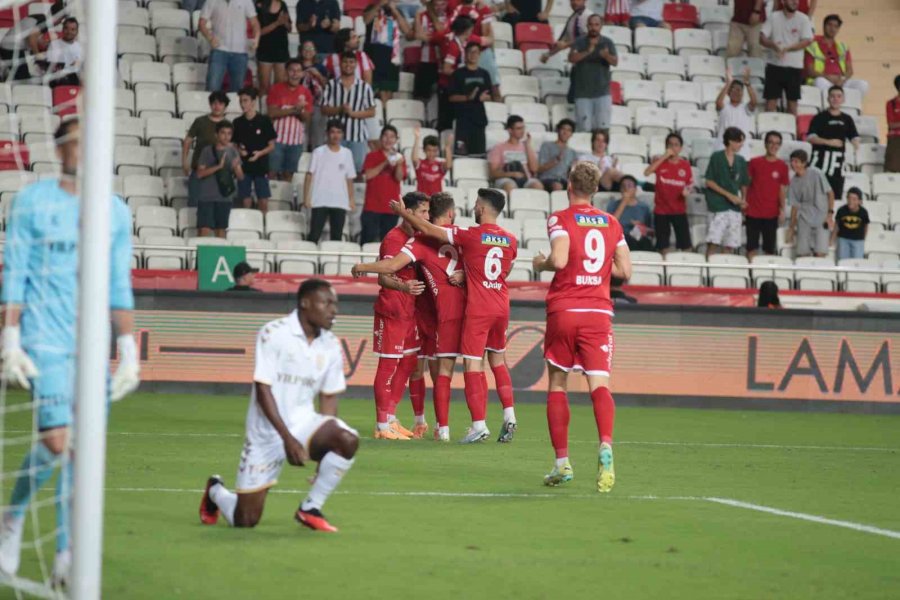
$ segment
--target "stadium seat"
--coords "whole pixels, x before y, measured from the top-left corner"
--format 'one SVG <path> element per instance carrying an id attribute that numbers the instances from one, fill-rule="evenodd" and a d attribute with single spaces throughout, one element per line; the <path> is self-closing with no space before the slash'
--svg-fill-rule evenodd
<path id="1" fill-rule="evenodd" d="M 484 159 L 472 158 L 459 158 L 454 160 L 452 167 L 454 184 L 458 187 L 465 187 L 480 186 L 489 179 L 489 168 L 488 161 Z"/>
<path id="2" fill-rule="evenodd" d="M 150 17 L 149 12 L 146 8 L 142 8 L 131 6 L 123 6 L 119 8 L 117 16 L 117 23 L 118 27 L 125 27 L 132 28 L 131 30 L 138 34 L 145 34 L 150 32 Z"/>
<path id="3" fill-rule="evenodd" d="M 49 110 L 53 107 L 51 88 L 47 86 L 26 84 L 19 84 L 12 87 L 12 92 L 11 99 L 16 112 L 20 112 L 21 107 L 37 107 Z"/>
<path id="4" fill-rule="evenodd" d="M 553 128 L 550 122 L 550 114 L 546 105 L 537 103 L 513 103 L 509 105 L 509 115 L 517 115 L 523 118 L 528 129 L 533 132 L 536 128 L 541 131 L 546 131 Z M 536 145 L 535 150 L 539 149 L 539 145 Z"/>
<path id="5" fill-rule="evenodd" d="M 177 219 L 177 213 L 173 208 L 162 206 L 141 206 L 135 212 L 135 233 L 142 238 L 149 236 L 161 236 L 168 235 L 175 236 L 178 230 Z"/>
<path id="6" fill-rule="evenodd" d="M 862 94 L 859 90 L 851 88 L 844 88 L 844 102 L 841 108 L 842 111 L 854 117 L 858 117 L 862 112 Z M 823 91 L 823 106 L 828 107 L 827 98 L 827 91 Z"/>
<path id="7" fill-rule="evenodd" d="M 179 210 L 187 204 L 188 194 L 187 177 L 181 175 L 168 177 L 164 180 L 166 191 L 167 203 Z M 176 207 L 176 203 L 181 205 Z"/>
<path id="8" fill-rule="evenodd" d="M 713 53 L 713 45 L 712 34 L 708 31 L 702 29 L 684 28 L 674 30 L 674 49 L 676 53 L 682 56 L 701 55 L 708 55 Z"/>
<path id="9" fill-rule="evenodd" d="M 12 87 L 10 83 L 2 82 L 0 85 L 0 113 L 10 113 L 13 107 L 12 98 Z"/>
<path id="10" fill-rule="evenodd" d="M 704 286 L 704 274 L 705 266 L 693 266 L 697 264 L 705 264 L 706 262 L 704 255 L 692 252 L 679 252 L 669 252 L 665 257 L 665 262 L 672 264 L 667 264 L 666 269 L 667 285 L 675 286 L 696 287 Z M 686 263 L 692 266 L 682 266 Z"/>
<path id="11" fill-rule="evenodd" d="M 268 211 L 265 216 L 265 238 L 276 242 L 287 241 L 299 241 L 306 235 L 306 223 L 302 213 L 290 211 Z"/>
<path id="12" fill-rule="evenodd" d="M 604 25 L 602 29 L 602 35 L 612 40 L 616 47 L 618 53 L 621 61 L 621 55 L 632 52 L 633 47 L 632 40 L 632 30 L 627 27 L 608 25 Z"/>
<path id="13" fill-rule="evenodd" d="M 500 124 L 504 126 L 509 115 L 507 104 L 495 102 L 486 102 L 482 105 L 484 106 L 487 118 L 489 124 Z"/>
<path id="14" fill-rule="evenodd" d="M 686 66 L 683 57 L 677 55 L 661 54 L 652 54 L 646 57 L 646 71 L 649 79 L 653 81 L 663 82 L 672 81 L 680 81 L 685 79 Z"/>
<path id="15" fill-rule="evenodd" d="M 647 158 L 647 141 L 643 136 L 630 134 L 611 135 L 608 151 L 610 155 L 618 157 L 620 162 L 624 164 L 636 162 L 644 163 Z"/>
<path id="16" fill-rule="evenodd" d="M 550 203 L 549 193 L 541 190 L 525 189 L 513 189 L 510 195 L 509 202 L 509 213 L 515 218 L 524 222 L 525 219 L 534 218 L 542 218 L 546 219 L 549 215 Z"/>
<path id="17" fill-rule="evenodd" d="M 4 141 L 0 143 L 0 170 L 9 171 L 7 170 L 15 171 L 28 169 L 30 165 L 30 155 L 28 147 L 13 141 Z"/>
<path id="18" fill-rule="evenodd" d="M 514 27 L 516 45 L 522 52 L 526 52 L 531 49 L 545 49 L 549 50 L 555 42 L 553 31 L 550 25 L 538 23 L 519 23 Z"/>
<path id="19" fill-rule="evenodd" d="M 877 173 L 872 176 L 872 196 L 879 201 L 891 201 L 900 200 L 900 174 L 896 173 Z"/>
<path id="20" fill-rule="evenodd" d="M 797 289 L 805 291 L 837 291 L 837 275 L 834 271 L 796 270 L 794 274 Z M 831 258 L 809 257 L 798 257 L 795 262 L 795 266 L 817 268 L 834 267 L 834 262 Z"/>
<path id="21" fill-rule="evenodd" d="M 568 102 L 568 94 L 571 84 L 571 80 L 567 77 L 557 76 L 559 77 L 551 77 L 542 76 L 538 77 L 540 92 L 540 101 L 550 106 L 556 104 L 564 103 Z M 484 103 L 486 105 L 491 103 Z"/>
<path id="22" fill-rule="evenodd" d="M 660 106 L 662 99 L 662 85 L 657 82 L 638 80 L 629 80 L 624 82 L 623 89 L 624 102 L 628 107 L 649 106 Z"/>
<path id="23" fill-rule="evenodd" d="M 793 266 L 793 261 L 789 258 L 784 256 L 762 255 L 753 256 L 751 263 L 754 267 L 752 271 L 753 287 L 757 288 L 765 281 L 774 281 L 780 289 L 787 290 L 793 288 L 793 274 L 789 271 L 778 271 L 771 268 L 767 269 L 761 267 Z M 758 269 L 756 265 L 761 266 Z"/>
<path id="24" fill-rule="evenodd" d="M 868 269 L 877 270 L 881 267 L 876 261 L 865 259 L 845 259 L 838 261 L 838 266 L 848 270 L 839 274 L 841 289 L 850 292 L 876 293 L 880 291 L 881 285 L 881 275 L 877 273 L 865 273 L 859 272 L 859 269 Z"/>
<path id="25" fill-rule="evenodd" d="M 114 159 L 115 173 L 121 175 L 153 175 L 155 168 L 155 158 L 153 149 L 148 147 L 127 145 L 128 146 L 116 146 L 114 154 Z"/>
<path id="26" fill-rule="evenodd" d="M 814 86 L 803 85 L 801 88 L 801 96 L 798 102 L 798 114 L 810 114 L 815 115 L 823 109 L 822 99 L 820 90 Z"/>
<path id="27" fill-rule="evenodd" d="M 870 230 L 865 240 L 865 253 L 867 258 L 900 258 L 900 231 L 882 230 L 883 231 Z"/>
<path id="28" fill-rule="evenodd" d="M 349 275 L 351 267 L 361 260 L 360 249 L 360 245 L 354 242 L 330 241 L 322 241 L 319 245 L 320 254 L 319 258 L 320 272 L 324 275 Z"/>
<path id="29" fill-rule="evenodd" d="M 188 125 L 182 119 L 166 117 L 151 117 L 146 120 L 145 132 L 144 136 L 150 146 L 170 145 L 175 144 L 180 146 L 188 130 Z"/>
<path id="30" fill-rule="evenodd" d="M 673 31 L 686 30 L 690 30 L 699 26 L 699 13 L 697 7 L 691 4 L 685 3 L 676 3 L 672 2 L 664 4 L 662 16 L 664 22 L 668 23 Z"/>
<path id="31" fill-rule="evenodd" d="M 615 81 L 610 81 L 610 94 L 612 97 L 613 104 L 618 105 L 624 105 L 624 99 L 622 87 L 621 82 Z"/>
<path id="32" fill-rule="evenodd" d="M 65 116 L 78 113 L 78 105 L 78 101 L 80 93 L 80 86 L 61 85 L 52 88 L 52 101 L 53 105 L 52 112 L 60 116 Z"/>
<path id="33" fill-rule="evenodd" d="M 19 141 L 20 137 L 20 126 L 19 117 L 14 114 L 0 114 L 0 140 L 11 141 Z"/>
<path id="34" fill-rule="evenodd" d="M 679 81 L 673 80 L 664 82 L 663 91 L 663 102 L 666 107 L 675 110 L 685 109 L 696 110 L 700 108 L 702 97 L 702 86 L 697 83 L 689 81 Z"/>
<path id="35" fill-rule="evenodd" d="M 60 161 L 56 151 L 55 145 L 41 143 L 28 146 L 29 153 L 28 158 L 33 171 L 41 173 L 57 173 L 60 169 Z M 897 214 L 900 215 L 900 210 Z"/>
<path id="36" fill-rule="evenodd" d="M 611 125 L 609 129 L 611 135 L 624 134 L 631 133 L 633 126 L 631 109 L 625 106 L 618 106 L 614 105 L 612 108 L 611 121 Z"/>
<path id="37" fill-rule="evenodd" d="M 512 48 L 497 48 L 494 52 L 498 71 L 501 76 L 506 75 L 522 75 L 525 71 L 525 58 L 523 54 L 520 50 Z M 529 52 L 544 52 L 544 50 L 537 49 L 533 49 Z"/>
<path id="38" fill-rule="evenodd" d="M 854 118 L 854 119 L 860 139 L 862 143 L 878 143 L 880 139 L 880 135 L 878 127 L 879 121 L 875 117 L 867 115 L 863 115 Z"/>
<path id="39" fill-rule="evenodd" d="M 191 16 L 189 12 L 185 10 L 168 8 L 154 9 L 150 13 L 150 27 L 154 34 L 159 35 L 163 33 L 167 35 L 172 34 L 178 36 L 188 36 L 191 32 Z"/>
<path id="40" fill-rule="evenodd" d="M 184 270 L 187 266 L 187 253 L 186 248 L 184 250 L 148 249 L 143 249 L 144 268 L 154 270 Z M 179 237 L 168 235 L 149 235 L 142 238 L 142 244 L 153 246 L 171 246 L 186 247 L 186 240 Z"/>
<path id="41" fill-rule="evenodd" d="M 182 148 L 173 145 L 171 146 L 161 146 L 151 147 L 155 157 L 156 174 L 163 178 L 179 176 L 183 174 Z"/>
<path id="42" fill-rule="evenodd" d="M 236 208 L 232 209 L 229 217 L 228 228 L 226 235 L 228 239 L 236 239 L 241 238 L 241 234 L 251 234 L 243 238 L 258 239 L 263 238 L 265 229 L 263 215 L 261 211 L 253 209 Z M 233 238 L 232 233 L 237 235 Z"/>
<path id="43" fill-rule="evenodd" d="M 171 90 L 171 69 L 168 64 L 157 62 L 139 62 L 131 64 L 131 75 L 130 80 L 133 88 L 138 95 L 141 91 L 152 89 L 166 91 Z"/>
<path id="44" fill-rule="evenodd" d="M 814 115 L 810 114 L 798 114 L 796 118 L 797 138 L 799 140 L 806 140 L 810 125 Z"/>
<path id="45" fill-rule="evenodd" d="M 568 196 L 566 191 L 555 191 L 550 193 L 550 209 L 551 213 L 567 208 L 569 204 L 568 201 Z"/>
<path id="46" fill-rule="evenodd" d="M 157 45 L 156 40 L 153 36 L 147 35 L 141 35 L 121 36 L 117 37 L 117 52 L 124 65 L 129 65 L 135 62 L 156 60 L 157 52 Z"/>
<path id="47" fill-rule="evenodd" d="M 856 164 L 860 171 L 867 175 L 872 175 L 883 172 L 884 166 L 886 146 L 882 145 L 865 143 L 860 145 L 859 150 L 856 154 Z M 849 148 L 853 147 L 849 144 Z"/>
<path id="48" fill-rule="evenodd" d="M 663 262 L 663 258 L 662 254 L 656 252 L 642 251 L 632 251 L 631 258 L 633 263 L 632 276 L 628 283 L 632 285 L 646 285 L 655 286 L 664 285 L 664 267 L 648 265 L 636 264 L 642 262 Z"/>
<path id="49" fill-rule="evenodd" d="M 664 28 L 650 27 L 641 27 L 634 30 L 634 47 L 637 53 L 645 56 L 652 54 L 670 54 L 673 50 L 673 36 L 672 32 Z"/>
<path id="50" fill-rule="evenodd" d="M 178 91 L 177 95 L 178 113 L 180 116 L 186 113 L 199 113 L 206 114 L 210 111 L 208 99 L 209 93 L 205 91 L 183 89 Z"/>
<path id="51" fill-rule="evenodd" d="M 647 106 L 640 106 L 635 112 L 635 129 L 638 134 L 647 138 L 658 135 L 663 136 L 667 135 L 673 131 L 675 127 L 675 112 L 669 109 Z"/>
<path id="52" fill-rule="evenodd" d="M 711 31 L 717 28 L 723 28 L 727 30 L 732 17 L 733 9 L 731 5 L 702 5 L 699 11 L 700 22 L 703 28 Z"/>
<path id="53" fill-rule="evenodd" d="M 196 237 L 197 229 L 196 208 L 183 207 L 183 208 L 178 209 L 178 233 L 181 237 L 186 238 Z"/>
<path id="54" fill-rule="evenodd" d="M 611 77 L 613 81 L 623 82 L 631 80 L 639 80 L 644 78 L 646 70 L 646 66 L 645 57 L 638 54 L 622 53 L 618 57 L 618 65 L 611 67 Z"/>
<path id="55" fill-rule="evenodd" d="M 158 47 L 158 53 L 161 61 L 174 66 L 179 63 L 191 63 L 200 60 L 200 46 L 198 40 L 192 37 L 180 37 L 176 38 L 168 37 L 164 37 L 159 40 Z"/>
<path id="56" fill-rule="evenodd" d="M 151 175 L 133 174 L 123 176 L 123 195 L 130 205 L 132 205 L 132 200 L 150 199 L 154 201 L 156 206 L 164 204 L 166 193 L 164 184 L 162 179 Z"/>
<path id="57" fill-rule="evenodd" d="M 513 30 L 511 25 L 505 22 L 497 20 L 494 20 L 491 24 L 491 29 L 494 39 L 494 48 L 509 48 L 513 47 Z"/>
<path id="58" fill-rule="evenodd" d="M 725 77 L 725 61 L 722 57 L 697 55 L 688 57 L 688 66 L 687 70 L 688 78 L 693 81 L 703 83 L 703 82 L 724 83 Z"/>
<path id="59" fill-rule="evenodd" d="M 122 88 L 117 88 L 115 92 L 116 96 L 116 116 L 129 117 L 134 115 L 135 104 L 134 97 L 134 91 Z"/>
<path id="60" fill-rule="evenodd" d="M 895 274 L 884 272 L 881 275 L 881 280 L 884 293 L 900 293 L 900 274 Z M 900 261 L 897 257 L 887 258 L 878 259 L 874 261 L 884 270 L 891 270 L 900 271 Z"/>
<path id="61" fill-rule="evenodd" d="M 500 78 L 500 87 L 501 97 L 508 102 L 536 102 L 540 96 L 540 87 L 536 77 L 508 75 Z"/>
<path id="62" fill-rule="evenodd" d="M 749 263 L 746 257 L 738 255 L 720 254 L 710 256 L 708 260 L 709 265 L 709 279 L 711 287 L 720 288 L 747 288 L 750 284 L 750 270 L 730 269 L 720 265 L 748 265 Z M 716 268 L 712 265 L 718 265 Z"/>
<path id="63" fill-rule="evenodd" d="M 424 125 L 426 119 L 425 114 L 425 106 L 423 102 L 418 100 L 412 100 L 392 99 L 387 101 L 385 108 L 386 110 L 386 122 L 397 127 L 415 127 Z"/>
<path id="64" fill-rule="evenodd" d="M 761 58 L 754 58 L 746 56 L 740 56 L 727 59 L 726 64 L 731 70 L 734 77 L 743 80 L 743 75 L 746 69 L 750 69 L 751 84 L 757 83 L 761 83 L 765 77 L 765 71 L 766 61 Z"/>
<path id="65" fill-rule="evenodd" d="M 871 231 L 873 225 L 880 225 L 882 229 L 888 229 L 891 221 L 890 212 L 893 203 L 883 201 L 865 202 L 865 208 L 867 211 L 870 221 L 870 226 L 869 230 Z"/>
<path id="66" fill-rule="evenodd" d="M 796 118 L 792 115 L 788 113 L 770 112 L 758 113 L 756 118 L 757 131 L 764 132 L 773 131 L 779 131 L 787 139 L 795 140 L 797 136 L 797 127 Z"/>
<path id="67" fill-rule="evenodd" d="M 138 116 L 142 118 L 159 117 L 174 117 L 176 111 L 175 94 L 169 91 L 155 90 L 144 90 L 135 97 L 135 108 Z"/>
<path id="68" fill-rule="evenodd" d="M 560 77 L 566 74 L 568 65 L 566 52 L 558 52 L 548 59 L 546 63 L 542 62 L 541 58 L 546 51 L 539 49 L 532 49 L 525 53 L 524 58 L 524 62 L 525 72 L 529 75 L 539 77 Z M 517 51 L 506 51 L 509 52 L 519 52 Z M 495 52 L 499 52 L 498 48 Z M 501 70 L 501 74 L 505 73 Z"/>
<path id="69" fill-rule="evenodd" d="M 304 255 L 298 254 L 289 254 L 284 252 L 296 251 L 317 252 L 318 248 L 315 243 L 307 241 L 280 241 L 275 243 L 277 252 L 275 256 L 275 261 L 278 271 L 285 274 L 299 274 L 310 275 L 318 273 L 318 261 L 316 255 L 308 254 Z"/>
<path id="70" fill-rule="evenodd" d="M 846 198 L 846 192 L 852 187 L 858 187 L 863 192 L 865 199 L 869 199 L 873 198 L 872 190 L 871 177 L 863 173 L 848 172 L 845 170 L 844 175 L 845 182 L 844 189 L 844 195 Z"/>
<path id="71" fill-rule="evenodd" d="M 172 65 L 172 82 L 176 93 L 182 90 L 205 90 L 205 83 L 208 67 L 204 64 L 186 62 L 182 63 L 177 63 Z"/>
<path id="72" fill-rule="evenodd" d="M 716 114 L 703 110 L 678 110 L 676 113 L 675 123 L 678 130 L 684 139 L 686 144 L 697 138 L 707 138 L 714 137 L 716 132 Z"/>
<path id="73" fill-rule="evenodd" d="M 545 241 L 548 239 L 547 228 L 547 220 L 539 218 L 526 218 L 523 222 L 521 243 L 527 247 L 531 241 Z"/>

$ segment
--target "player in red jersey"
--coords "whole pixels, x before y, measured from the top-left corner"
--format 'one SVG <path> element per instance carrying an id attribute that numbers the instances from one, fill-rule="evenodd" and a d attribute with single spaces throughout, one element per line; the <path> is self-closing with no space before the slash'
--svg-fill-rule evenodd
<path id="1" fill-rule="evenodd" d="M 418 265 L 423 279 L 434 301 L 437 320 L 434 339 L 437 374 L 433 377 L 434 387 L 434 405 L 436 418 L 435 439 L 441 441 L 449 441 L 449 410 L 451 391 L 451 382 L 456 360 L 460 353 L 462 323 L 466 302 L 466 294 L 459 268 L 459 253 L 454 246 L 423 235 L 417 235 L 403 248 L 402 253 L 390 259 L 371 263 L 362 263 L 355 266 L 352 271 L 355 277 L 367 273 L 389 274 L 398 272 L 414 262 Z M 429 213 L 431 222 L 440 227 L 451 227 L 455 219 L 455 207 L 452 195 L 444 192 L 431 196 Z"/>
<path id="2" fill-rule="evenodd" d="M 501 191 L 483 188 L 479 189 L 474 211 L 477 226 L 470 228 L 455 226 L 449 228 L 437 226 L 405 209 L 399 202 L 391 202 L 392 209 L 415 229 L 441 242 L 454 246 L 460 251 L 466 282 L 467 298 L 460 349 L 465 365 L 465 393 L 473 423 L 462 443 L 482 442 L 491 435 L 486 426 L 487 394 L 487 382 L 483 369 L 483 358 L 486 350 L 503 409 L 504 419 L 498 442 L 508 442 L 512 440 L 517 428 L 511 379 L 505 359 L 506 336 L 509 320 L 509 296 L 506 280 L 517 254 L 517 240 L 512 234 L 497 225 L 496 220 L 505 207 L 505 197 Z"/>
<path id="3" fill-rule="evenodd" d="M 545 485 L 556 486 L 572 480 L 573 472 L 568 459 L 568 435 L 569 413 L 567 390 L 568 372 L 575 370 L 583 371 L 588 382 L 600 439 L 598 478 L 598 491 L 609 492 L 615 483 L 612 444 L 615 405 L 609 387 L 614 340 L 611 322 L 614 307 L 610 297 L 610 277 L 628 279 L 631 274 L 631 259 L 621 226 L 613 216 L 591 205 L 591 198 L 598 188 L 601 173 L 597 166 L 587 162 L 577 162 L 570 171 L 567 189 L 570 207 L 553 213 L 548 220 L 548 232 L 551 244 L 549 258 L 539 253 L 533 260 L 534 271 L 555 271 L 546 299 L 547 313 L 544 353 L 549 373 L 547 413 L 551 441 L 556 453 L 556 465 L 544 479 Z"/>
<path id="4" fill-rule="evenodd" d="M 375 439 L 401 440 L 413 438 L 417 432 L 404 428 L 396 418 L 395 412 L 405 390 L 407 381 L 417 366 L 417 354 L 420 348 L 416 327 L 414 298 L 425 290 L 424 284 L 416 279 L 416 270 L 410 267 L 398 272 L 393 276 L 379 275 L 380 290 L 375 306 L 373 340 L 374 352 L 379 358 L 374 385 L 376 409 Z M 388 259 L 398 254 L 412 236 L 413 229 L 404 222 L 390 230 L 381 243 L 379 253 L 380 259 Z M 404 205 L 423 218 L 428 218 L 428 198 L 421 193 L 411 192 L 402 197 Z M 418 431 L 419 438 L 425 432 Z"/>

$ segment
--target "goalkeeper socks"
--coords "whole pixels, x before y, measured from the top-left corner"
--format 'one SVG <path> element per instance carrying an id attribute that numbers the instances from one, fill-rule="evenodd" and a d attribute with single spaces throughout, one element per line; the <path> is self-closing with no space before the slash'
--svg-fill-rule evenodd
<path id="1" fill-rule="evenodd" d="M 601 442 L 612 443 L 612 438 L 615 414 L 615 404 L 611 393 L 607 387 L 599 387 L 591 392 L 591 396 L 597 428 L 599 433 Z"/>
<path id="2" fill-rule="evenodd" d="M 301 510 L 321 509 L 327 499 L 336 488 L 353 463 L 353 459 L 347 459 L 333 452 L 329 452 L 321 459 L 315 482 L 308 495 L 301 505 Z"/>
<path id="3" fill-rule="evenodd" d="M 217 483 L 210 488 L 209 495 L 212 500 L 218 507 L 222 515 L 226 520 L 229 525 L 234 526 L 234 515 L 238 500 L 237 494 L 228 490 L 223 484 Z"/>
<path id="4" fill-rule="evenodd" d="M 470 371 L 464 373 L 465 389 L 466 402 L 473 422 L 478 421 L 484 421 L 486 416 L 486 386 L 482 384 L 486 382 L 485 376 L 483 372 L 478 372 Z"/>
<path id="5" fill-rule="evenodd" d="M 566 392 L 558 391 L 552 391 L 548 393 L 546 410 L 550 437 L 553 446 L 558 460 L 568 457 L 568 430 L 570 419 L 570 413 L 567 396 Z"/>
<path id="6" fill-rule="evenodd" d="M 506 363 L 495 366 L 491 366 L 495 381 L 497 393 L 500 399 L 501 404 L 504 409 L 512 408 L 514 404 L 512 383 L 510 373 Z M 514 416 L 512 421 L 515 421 Z"/>
<path id="7" fill-rule="evenodd" d="M 426 421 L 424 419 L 425 407 L 426 385 L 424 374 L 421 378 L 410 380 L 409 385 L 410 398 L 417 424 L 421 420 L 422 424 Z"/>
<path id="8" fill-rule="evenodd" d="M 449 414 L 451 391 L 451 377 L 444 375 L 439 375 L 436 381 L 434 391 L 434 404 L 435 414 L 438 425 L 442 427 L 449 425 Z"/>
<path id="9" fill-rule="evenodd" d="M 55 499 L 56 521 L 57 528 L 56 537 L 56 551 L 59 553 L 69 549 L 70 520 L 72 497 L 73 469 L 72 455 L 70 454 L 67 460 L 62 465 L 57 481 Z"/>
<path id="10" fill-rule="evenodd" d="M 387 424 L 388 420 L 387 415 L 393 412 L 391 389 L 391 381 L 397 370 L 400 359 L 380 357 L 376 371 L 374 385 L 374 392 L 376 408 L 376 421 L 380 424 Z"/>
<path id="11" fill-rule="evenodd" d="M 57 457 L 44 443 L 38 442 L 32 447 L 31 451 L 25 458 L 23 462 L 11 496 L 9 512 L 16 518 L 21 518 L 33 494 L 39 490 L 52 475 L 54 468 L 54 462 Z"/>

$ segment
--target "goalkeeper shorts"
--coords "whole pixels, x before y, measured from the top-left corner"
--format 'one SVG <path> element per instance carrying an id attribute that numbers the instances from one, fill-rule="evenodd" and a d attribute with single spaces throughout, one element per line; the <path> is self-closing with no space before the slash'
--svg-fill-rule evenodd
<path id="1" fill-rule="evenodd" d="M 38 408 L 38 429 L 42 430 L 70 426 L 73 418 L 73 408 L 75 393 L 75 356 L 53 353 L 44 353 L 28 352 L 38 371 L 38 375 L 31 380 L 32 390 L 32 398 Z"/>

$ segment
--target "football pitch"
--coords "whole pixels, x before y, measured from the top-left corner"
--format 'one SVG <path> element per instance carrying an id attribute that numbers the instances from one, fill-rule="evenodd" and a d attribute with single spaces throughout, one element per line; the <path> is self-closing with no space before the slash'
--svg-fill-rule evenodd
<path id="1" fill-rule="evenodd" d="M 207 475 L 219 472 L 231 487 L 242 444 L 247 397 L 137 394 L 112 407 L 109 435 L 103 597 L 120 599 L 325 598 L 708 598 L 713 599 L 898 598 L 900 584 L 900 416 L 632 408 L 617 411 L 616 488 L 606 496 L 596 492 L 596 431 L 590 406 L 573 405 L 570 452 L 576 479 L 565 488 L 545 488 L 541 479 L 553 463 L 543 404 L 518 405 L 519 431 L 514 443 L 462 446 L 425 440 L 386 442 L 371 440 L 373 407 L 371 399 L 342 400 L 340 413 L 363 437 L 355 465 L 323 511 L 341 531 L 333 536 L 303 529 L 291 518 L 315 468 L 285 468 L 258 527 L 249 531 L 200 525 L 196 511 Z M 464 435 L 467 411 L 456 392 L 451 413 L 453 439 Z M 6 419 L 4 436 L 27 429 L 31 415 L 11 413 Z M 21 574 L 36 577 L 39 566 L 32 550 L 24 554 Z M 498 434 L 500 408 L 491 396 L 488 424 Z M 4 469 L 18 465 L 19 455 L 9 454 Z M 52 507 L 40 513 L 44 523 L 53 523 Z M 0 599 L 15 597 L 9 589 L 0 589 Z M 410 423 L 408 401 L 400 413 Z M 41 497 L 50 497 L 52 480 Z"/>

